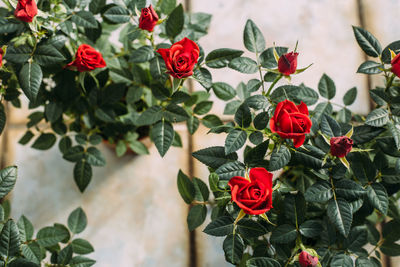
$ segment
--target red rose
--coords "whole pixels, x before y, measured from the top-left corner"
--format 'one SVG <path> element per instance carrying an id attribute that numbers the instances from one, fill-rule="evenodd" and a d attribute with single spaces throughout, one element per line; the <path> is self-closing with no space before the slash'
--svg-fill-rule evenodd
<path id="1" fill-rule="evenodd" d="M 294 147 L 300 147 L 304 143 L 305 139 L 305 134 L 310 133 L 312 123 L 308 115 L 309 115 L 308 108 L 306 104 L 302 102 L 296 106 L 293 102 L 288 100 L 284 100 L 278 104 L 275 110 L 273 118 L 271 118 L 270 123 L 270 128 L 272 132 L 278 133 L 280 137 L 289 139 L 293 139 Z"/>
<path id="2" fill-rule="evenodd" d="M 156 12 L 153 8 L 151 4 L 148 8 L 142 8 L 141 11 L 141 15 L 139 19 L 139 28 L 147 31 L 152 32 L 159 19 L 159 18 Z"/>
<path id="3" fill-rule="evenodd" d="M 279 58 L 278 64 L 278 68 L 279 72 L 287 76 L 291 74 L 295 73 L 295 72 L 297 68 L 297 59 L 298 53 L 292 52 L 284 54 Z"/>
<path id="4" fill-rule="evenodd" d="M 2 60 L 4 53 L 3 49 L 0 47 L 0 68 L 2 65 Z"/>
<path id="5" fill-rule="evenodd" d="M 352 149 L 353 144 L 353 140 L 345 136 L 340 136 L 342 137 L 332 137 L 330 140 L 331 149 L 330 147 L 330 153 L 334 156 L 341 158 L 345 157 Z"/>
<path id="6" fill-rule="evenodd" d="M 310 254 L 305 251 L 302 251 L 299 255 L 299 263 L 301 266 L 302 267 L 314 267 L 318 265 L 318 258 L 316 255 L 315 257 L 310 255 Z"/>
<path id="7" fill-rule="evenodd" d="M 101 53 L 97 51 L 92 47 L 91 46 L 86 44 L 83 44 L 79 46 L 77 51 L 75 55 L 75 60 L 67 65 L 68 66 L 72 66 L 76 67 L 79 72 L 89 71 L 93 70 L 97 68 L 102 68 L 106 66 L 106 64 L 103 58 Z"/>
<path id="8" fill-rule="evenodd" d="M 391 62 L 392 66 L 392 71 L 396 76 L 400 77 L 400 53 L 394 57 Z"/>
<path id="9" fill-rule="evenodd" d="M 169 74 L 174 77 L 179 79 L 187 77 L 192 75 L 194 66 L 197 63 L 200 51 L 196 43 L 189 39 L 185 37 L 180 41 L 173 44 L 170 48 L 166 49 L 161 48 L 156 51 L 162 56 L 164 60 Z"/>
<path id="10" fill-rule="evenodd" d="M 34 0 L 19 0 L 15 11 L 14 14 L 15 17 L 22 21 L 27 22 L 32 22 L 33 18 L 37 15 L 38 11 L 36 3 Z"/>
<path id="11" fill-rule="evenodd" d="M 252 168 L 249 175 L 250 177 L 250 181 L 242 177 L 236 176 L 231 178 L 228 184 L 231 189 L 232 200 L 247 214 L 254 215 L 262 214 L 266 212 L 272 208 L 272 179 L 273 175 L 263 168 Z"/>

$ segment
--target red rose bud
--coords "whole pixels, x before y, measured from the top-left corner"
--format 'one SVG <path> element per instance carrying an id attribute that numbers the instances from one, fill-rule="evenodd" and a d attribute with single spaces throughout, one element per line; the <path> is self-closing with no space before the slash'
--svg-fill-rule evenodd
<path id="1" fill-rule="evenodd" d="M 25 22 L 32 22 L 33 18 L 37 15 L 38 11 L 36 3 L 34 0 L 19 0 L 16 9 L 14 13 L 14 16 L 18 19 Z"/>
<path id="2" fill-rule="evenodd" d="M 153 8 L 151 4 L 148 8 L 142 8 L 141 11 L 141 15 L 139 19 L 139 28 L 147 31 L 152 32 L 159 19 L 159 18 L 156 12 Z"/>
<path id="3" fill-rule="evenodd" d="M 2 61 L 4 53 L 3 49 L 0 47 L 0 68 L 2 65 Z"/>
<path id="4" fill-rule="evenodd" d="M 106 64 L 103 58 L 101 53 L 97 51 L 92 47 L 91 46 L 86 44 L 83 44 L 79 46 L 77 51 L 75 55 L 75 60 L 67 65 L 68 67 L 72 66 L 76 67 L 79 72 L 91 71 L 97 68 L 101 68 L 106 67 Z"/>
<path id="5" fill-rule="evenodd" d="M 287 76 L 291 74 L 295 73 L 295 72 L 297 68 L 297 59 L 298 53 L 292 52 L 284 54 L 279 58 L 278 64 L 278 68 L 279 72 Z"/>
<path id="6" fill-rule="evenodd" d="M 284 100 L 278 104 L 276 108 L 273 116 L 270 121 L 270 128 L 272 132 L 278 133 L 281 138 L 288 139 L 292 139 L 295 147 L 300 147 L 304 143 L 305 139 L 305 134 L 309 134 L 312 124 L 309 115 L 308 108 L 306 104 L 302 102 L 296 106 L 293 102 L 288 100 Z"/>
<path id="7" fill-rule="evenodd" d="M 173 44 L 170 48 L 166 49 L 161 48 L 157 50 L 164 60 L 167 69 L 169 74 L 174 77 L 179 79 L 187 77 L 193 75 L 193 69 L 198 60 L 200 51 L 199 48 L 195 42 L 185 37 L 180 41 Z"/>
<path id="8" fill-rule="evenodd" d="M 314 267 L 318 265 L 318 258 L 316 255 L 315 257 L 310 255 L 310 254 L 305 251 L 302 251 L 299 255 L 299 263 L 301 266 L 302 267 Z"/>
<path id="9" fill-rule="evenodd" d="M 353 140 L 345 136 L 340 136 L 342 137 L 332 137 L 330 140 L 331 149 L 330 147 L 330 153 L 334 156 L 341 158 L 345 157 L 352 149 L 353 144 Z"/>
<path id="10" fill-rule="evenodd" d="M 394 57 L 391 62 L 392 68 L 392 72 L 398 77 L 400 77 L 400 53 Z"/>
<path id="11" fill-rule="evenodd" d="M 231 193 L 232 199 L 246 214 L 255 215 L 263 214 L 272 208 L 272 179 L 273 175 L 263 168 L 252 168 L 249 173 L 250 181 L 248 179 L 238 176 L 232 177 L 228 183 L 231 189 Z"/>

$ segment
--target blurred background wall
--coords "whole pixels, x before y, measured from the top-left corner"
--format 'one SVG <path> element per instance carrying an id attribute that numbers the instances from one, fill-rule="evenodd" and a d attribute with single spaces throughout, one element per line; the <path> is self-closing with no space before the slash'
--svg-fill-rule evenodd
<path id="1" fill-rule="evenodd" d="M 179 168 L 207 181 L 208 172 L 204 166 L 190 158 L 191 152 L 208 146 L 224 144 L 224 135 L 206 135 L 207 130 L 201 127 L 193 137 L 188 136 L 185 124 L 179 126 L 179 133 L 183 140 L 183 149 L 172 148 L 162 160 L 153 145 L 150 149 L 150 155 L 135 157 L 129 155 L 118 159 L 108 147 L 101 147 L 107 161 L 107 167 L 95 169 L 92 182 L 84 194 L 80 194 L 73 181 L 72 174 L 73 165 L 63 160 L 57 148 L 43 152 L 16 143 L 25 131 L 26 118 L 30 111 L 10 108 L 11 117 L 6 128 L 6 133 L 0 141 L 1 159 L 5 163 L 19 165 L 19 175 L 15 189 L 12 194 L 12 217 L 17 218 L 23 213 L 30 218 L 37 229 L 55 222 L 66 222 L 68 214 L 79 205 L 87 212 L 89 226 L 82 235 L 95 246 L 95 252 L 89 256 L 97 260 L 96 266 L 102 267 L 115 266 L 123 267 L 140 266 L 150 267 L 161 266 L 198 267 L 229 266 L 223 258 L 222 239 L 205 236 L 201 231 L 204 225 L 194 233 L 188 233 L 186 222 L 188 207 L 180 198 L 176 185 L 176 176 Z M 351 107 L 355 111 L 367 114 L 370 106 L 368 90 L 371 85 L 381 83 L 380 79 L 369 80 L 365 75 L 356 74 L 357 67 L 366 59 L 354 39 L 351 25 L 363 26 L 377 36 L 383 47 L 400 37 L 398 23 L 400 0 L 228 0 L 184 0 L 185 7 L 195 12 L 204 12 L 213 14 L 209 34 L 199 42 L 207 53 L 214 49 L 224 47 L 243 49 L 242 33 L 246 20 L 250 18 L 260 27 L 269 45 L 294 47 L 299 39 L 299 68 L 315 63 L 308 71 L 294 77 L 292 84 L 304 83 L 315 89 L 322 74 L 327 73 L 336 82 L 337 94 L 333 102 L 342 104 L 342 97 L 349 88 L 358 86 L 358 99 Z M 213 72 L 213 81 L 224 81 L 235 85 L 244 79 L 248 81 L 251 77 L 231 70 L 224 69 Z M 213 113 L 222 114 L 224 107 L 222 102 L 216 101 Z M 400 261 L 392 258 L 390 266 L 400 266 Z M 203 90 L 196 85 L 194 90 Z"/>

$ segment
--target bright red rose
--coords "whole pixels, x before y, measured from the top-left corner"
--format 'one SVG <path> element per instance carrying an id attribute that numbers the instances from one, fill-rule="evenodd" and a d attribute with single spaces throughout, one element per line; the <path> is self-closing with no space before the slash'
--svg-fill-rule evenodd
<path id="1" fill-rule="evenodd" d="M 38 11 L 36 3 L 34 0 L 19 0 L 15 11 L 14 14 L 15 17 L 22 21 L 27 22 L 32 22 L 33 18 L 37 15 Z"/>
<path id="2" fill-rule="evenodd" d="M 263 214 L 272 208 L 272 179 L 273 175 L 263 168 L 252 168 L 249 173 L 250 181 L 245 178 L 237 176 L 231 178 L 228 184 L 230 186 L 232 199 L 246 214 L 255 215 Z"/>
<path id="3" fill-rule="evenodd" d="M 392 72 L 398 77 L 400 77 L 400 53 L 394 57 L 391 62 L 392 66 Z"/>
<path id="4" fill-rule="evenodd" d="M 180 41 L 173 44 L 170 48 L 166 49 L 161 48 L 157 50 L 164 60 L 169 74 L 174 77 L 179 79 L 187 77 L 193 75 L 193 69 L 198 60 L 199 55 L 200 51 L 199 48 L 195 42 L 185 37 Z"/>
<path id="5" fill-rule="evenodd" d="M 91 71 L 97 68 L 101 68 L 106 67 L 106 64 L 103 58 L 101 53 L 97 51 L 92 47 L 91 46 L 86 44 L 83 44 L 79 46 L 77 51 L 75 55 L 75 60 L 67 65 L 68 67 L 72 66 L 76 67 L 79 72 Z"/>
<path id="6" fill-rule="evenodd" d="M 278 68 L 279 72 L 287 76 L 291 74 L 295 73 L 295 72 L 297 68 L 297 59 L 298 53 L 292 52 L 284 54 L 279 58 L 278 64 Z"/>
<path id="7" fill-rule="evenodd" d="M 0 47 L 0 68 L 2 65 L 2 60 L 4 53 L 3 49 Z"/>
<path id="8" fill-rule="evenodd" d="M 330 140 L 331 149 L 330 147 L 330 153 L 334 156 L 341 158 L 345 157 L 351 150 L 353 145 L 353 140 L 345 136 L 342 136 L 338 137 L 332 137 Z"/>
<path id="9" fill-rule="evenodd" d="M 142 8 L 141 11 L 141 15 L 139 19 L 139 28 L 147 31 L 152 32 L 159 19 L 159 18 L 156 12 L 153 8 L 151 4 L 148 8 Z"/>
<path id="10" fill-rule="evenodd" d="M 316 255 L 315 257 L 310 255 L 310 254 L 305 251 L 302 251 L 299 255 L 299 263 L 301 266 L 302 267 L 314 267 L 318 265 L 318 258 Z"/>
<path id="11" fill-rule="evenodd" d="M 296 106 L 293 102 L 288 100 L 284 100 L 278 104 L 275 110 L 273 118 L 271 118 L 270 123 L 270 128 L 272 132 L 278 133 L 280 137 L 287 139 L 293 139 L 293 143 L 296 148 L 301 146 L 305 140 L 305 134 L 310 133 L 312 123 L 308 115 L 309 115 L 308 108 L 306 104 L 302 102 Z"/>

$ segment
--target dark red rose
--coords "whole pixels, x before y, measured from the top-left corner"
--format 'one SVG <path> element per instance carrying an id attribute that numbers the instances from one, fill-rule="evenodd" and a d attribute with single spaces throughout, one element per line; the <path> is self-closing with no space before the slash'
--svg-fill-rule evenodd
<path id="1" fill-rule="evenodd" d="M 398 77 L 400 77 L 400 53 L 394 57 L 391 62 L 392 66 L 392 72 Z"/>
<path id="2" fill-rule="evenodd" d="M 302 267 L 314 267 L 318 265 L 318 257 L 316 256 L 312 256 L 308 253 L 306 251 L 302 251 L 299 255 L 299 263 L 301 266 Z"/>
<path id="3" fill-rule="evenodd" d="M 36 3 L 34 0 L 19 0 L 15 11 L 14 14 L 15 17 L 22 21 L 27 22 L 32 22 L 33 18 L 37 15 L 38 11 Z"/>
<path id="4" fill-rule="evenodd" d="M 106 66 L 106 64 L 103 58 L 101 53 L 97 51 L 92 47 L 91 46 L 86 44 L 83 44 L 79 46 L 77 51 L 75 55 L 75 60 L 67 65 L 68 67 L 72 66 L 76 67 L 79 72 L 91 71 L 97 68 L 102 68 Z"/>
<path id="5" fill-rule="evenodd" d="M 309 115 L 308 108 L 306 104 L 302 102 L 296 106 L 293 102 L 288 100 L 284 100 L 278 104 L 275 110 L 273 118 L 271 118 L 270 123 L 270 128 L 272 132 L 278 133 L 280 137 L 287 139 L 292 139 L 295 147 L 300 147 L 304 143 L 305 139 L 305 134 L 310 133 L 312 123 L 308 115 Z"/>
<path id="6" fill-rule="evenodd" d="M 250 181 L 245 178 L 237 176 L 231 178 L 228 184 L 230 186 L 232 199 L 246 214 L 255 215 L 263 214 L 272 208 L 272 179 L 273 175 L 263 168 L 252 168 L 249 173 Z"/>
<path id="7" fill-rule="evenodd" d="M 193 69 L 198 60 L 199 55 L 200 51 L 199 48 L 195 42 L 185 37 L 180 41 L 173 44 L 170 48 L 166 49 L 161 48 L 156 51 L 162 56 L 164 60 L 169 74 L 174 77 L 179 79 L 187 77 L 193 75 Z"/>
<path id="8" fill-rule="evenodd" d="M 142 8 L 141 11 L 141 15 L 139 19 L 139 28 L 147 31 L 152 32 L 159 19 L 159 18 L 156 12 L 153 8 L 151 4 L 148 8 Z"/>
<path id="9" fill-rule="evenodd" d="M 353 140 L 345 136 L 341 136 L 339 137 L 332 137 L 330 140 L 330 146 L 331 144 L 330 152 L 332 155 L 340 158 L 345 157 L 352 149 L 353 144 Z"/>
<path id="10" fill-rule="evenodd" d="M 297 68 L 297 59 L 298 53 L 292 52 L 284 54 L 279 58 L 278 64 L 278 68 L 279 72 L 283 74 L 288 76 L 289 75 L 295 73 L 295 72 Z"/>
<path id="11" fill-rule="evenodd" d="M 0 47 L 0 68 L 2 65 L 2 60 L 4 53 L 3 49 Z"/>

